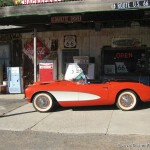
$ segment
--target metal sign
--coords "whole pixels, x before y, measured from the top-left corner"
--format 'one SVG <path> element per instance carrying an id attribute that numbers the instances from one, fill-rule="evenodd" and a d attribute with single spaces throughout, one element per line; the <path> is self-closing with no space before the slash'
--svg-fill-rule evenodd
<path id="1" fill-rule="evenodd" d="M 76 39 L 76 35 L 65 35 L 64 38 L 64 48 L 76 48 L 77 43 Z"/>
<path id="2" fill-rule="evenodd" d="M 70 23 L 81 22 L 82 20 L 82 19 L 81 15 L 73 15 L 71 16 L 55 16 L 51 17 L 51 23 Z"/>
<path id="3" fill-rule="evenodd" d="M 149 7 L 150 5 L 150 0 L 141 0 L 139 1 L 125 2 L 114 3 L 113 6 L 114 9 L 131 9 L 138 8 Z"/>

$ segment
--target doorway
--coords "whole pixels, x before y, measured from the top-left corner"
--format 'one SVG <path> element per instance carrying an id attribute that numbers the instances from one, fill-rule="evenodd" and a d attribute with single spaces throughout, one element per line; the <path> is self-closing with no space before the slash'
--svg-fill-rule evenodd
<path id="1" fill-rule="evenodd" d="M 66 65 L 69 63 L 73 63 L 74 61 L 73 60 L 73 56 L 79 56 L 79 50 L 77 49 L 66 49 L 62 50 L 62 73 L 65 74 L 66 70 Z"/>
<path id="2" fill-rule="evenodd" d="M 7 43 L 6 45 L 4 44 L 5 45 L 0 45 L 0 66 L 2 70 L 3 78 L 3 80 L 6 80 L 7 76 L 7 67 L 11 66 L 10 65 L 10 47 Z"/>

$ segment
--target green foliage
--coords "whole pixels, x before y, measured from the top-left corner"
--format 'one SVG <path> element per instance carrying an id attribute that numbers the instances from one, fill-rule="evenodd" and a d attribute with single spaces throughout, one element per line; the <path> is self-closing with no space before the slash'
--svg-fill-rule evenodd
<path id="1" fill-rule="evenodd" d="M 14 5 L 14 1 L 12 0 L 0 0 L 0 7 L 5 6 L 9 6 Z"/>

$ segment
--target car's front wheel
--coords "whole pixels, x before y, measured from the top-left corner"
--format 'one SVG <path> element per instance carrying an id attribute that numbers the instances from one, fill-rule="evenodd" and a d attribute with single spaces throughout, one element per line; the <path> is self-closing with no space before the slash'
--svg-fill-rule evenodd
<path id="1" fill-rule="evenodd" d="M 126 91 L 121 92 L 118 97 L 117 100 L 116 104 L 118 108 L 124 111 L 126 111 L 133 110 L 136 106 L 138 101 L 138 97 L 136 93 L 130 90 L 126 90 Z"/>
<path id="2" fill-rule="evenodd" d="M 53 98 L 50 94 L 46 93 L 39 93 L 35 95 L 32 102 L 35 109 L 40 112 L 48 112 L 52 110 L 54 106 L 54 102 Z"/>

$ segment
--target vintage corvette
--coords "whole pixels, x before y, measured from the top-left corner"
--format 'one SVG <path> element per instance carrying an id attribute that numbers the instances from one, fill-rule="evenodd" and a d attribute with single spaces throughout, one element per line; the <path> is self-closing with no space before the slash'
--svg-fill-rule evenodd
<path id="1" fill-rule="evenodd" d="M 137 105 L 139 101 L 141 101 L 145 102 L 150 101 L 150 90 L 149 81 L 147 85 L 145 84 L 140 81 L 118 80 L 108 80 L 101 82 L 89 81 L 87 77 L 82 69 L 78 64 L 74 63 L 70 63 L 68 66 L 66 71 L 64 80 L 47 82 L 36 82 L 32 85 L 28 86 L 25 91 L 25 97 L 27 101 L 31 103 L 32 102 L 35 109 L 40 112 L 46 112 L 50 111 L 58 104 L 63 107 L 92 106 L 105 105 L 109 105 L 116 104 L 118 108 L 125 111 L 134 109 Z"/>
<path id="2" fill-rule="evenodd" d="M 116 104 L 118 108 L 125 111 L 132 110 L 137 106 L 138 102 L 142 101 L 145 102 L 150 101 L 150 86 L 144 84 L 137 81 L 118 80 L 112 80 L 101 83 L 91 83 L 93 82 L 82 83 L 78 81 L 74 81 L 60 80 L 61 81 L 41 82 L 36 82 L 32 85 L 30 85 L 26 88 L 25 93 L 25 97 L 27 101 L 33 103 L 34 108 L 38 111 L 41 112 L 47 112 L 52 110 L 56 104 L 58 104 L 63 107 L 85 106 L 89 106 L 108 105 Z"/>

